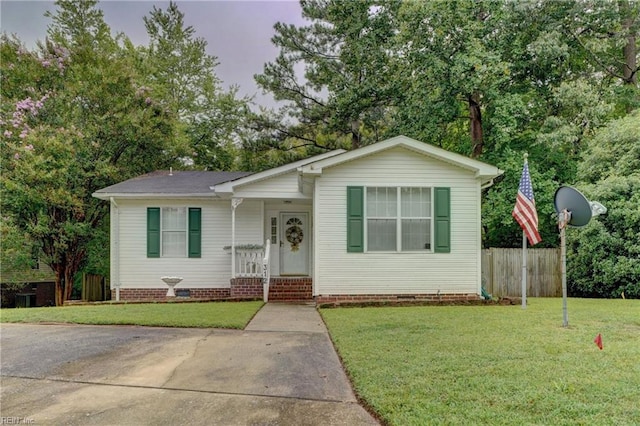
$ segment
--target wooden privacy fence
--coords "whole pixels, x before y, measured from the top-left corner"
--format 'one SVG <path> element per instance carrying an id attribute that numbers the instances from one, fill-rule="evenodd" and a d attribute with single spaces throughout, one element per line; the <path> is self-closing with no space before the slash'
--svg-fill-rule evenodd
<path id="1" fill-rule="evenodd" d="M 81 297 L 83 301 L 104 301 L 110 299 L 110 292 L 109 285 L 106 279 L 102 275 L 84 274 L 83 272 L 82 279 L 82 288 Z"/>
<path id="2" fill-rule="evenodd" d="M 493 297 L 520 297 L 522 293 L 522 248 L 492 248 L 482 250 L 482 278 L 483 286 Z M 537 249 L 527 248 L 527 297 L 558 297 L 562 295 L 562 285 L 560 249 Z"/>

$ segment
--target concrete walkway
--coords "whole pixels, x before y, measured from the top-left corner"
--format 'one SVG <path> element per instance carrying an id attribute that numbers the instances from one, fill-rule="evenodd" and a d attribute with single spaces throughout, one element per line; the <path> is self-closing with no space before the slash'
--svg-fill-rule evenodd
<path id="1" fill-rule="evenodd" d="M 1 416 L 33 420 L 32 424 L 107 425 L 185 424 L 240 425 L 368 425 L 377 423 L 357 402 L 321 319 L 315 307 L 304 305 L 266 304 L 243 331 L 221 330 L 3 324 L 0 335 L 2 355 Z"/>

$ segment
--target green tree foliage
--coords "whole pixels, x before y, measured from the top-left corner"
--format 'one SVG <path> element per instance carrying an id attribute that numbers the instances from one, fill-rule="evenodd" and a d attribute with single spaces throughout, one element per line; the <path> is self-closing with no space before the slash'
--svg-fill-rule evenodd
<path id="1" fill-rule="evenodd" d="M 29 235 L 20 230 L 13 222 L 12 217 L 1 217 L 0 220 L 0 274 L 3 283 L 7 282 L 20 285 L 24 284 L 23 280 L 14 281 L 15 272 L 31 271 L 35 265 L 34 253 L 37 253 L 37 249 L 30 240 Z"/>
<path id="2" fill-rule="evenodd" d="M 44 260 L 56 273 L 56 304 L 60 305 L 70 296 L 74 275 L 86 261 L 88 243 L 102 227 L 108 212 L 108 205 L 90 196 L 95 190 L 148 171 L 170 165 L 181 152 L 171 143 L 175 132 L 175 118 L 154 99 L 153 93 L 142 87 L 132 65 L 133 58 L 112 38 L 95 1 L 80 2 L 60 1 L 49 30 L 50 39 L 34 51 L 29 51 L 17 40 L 4 36 L 1 41 L 2 93 L 1 113 L 4 142 L 0 149 L 3 173 L 0 179 L 2 194 L 2 211 L 43 250 Z"/>
<path id="3" fill-rule="evenodd" d="M 504 154 L 499 166 L 505 172 L 492 187 L 484 195 L 482 206 L 482 217 L 483 243 L 485 247 L 522 247 L 522 230 L 512 216 L 524 160 L 521 152 L 509 151 Z M 558 243 L 557 223 L 554 214 L 553 196 L 558 186 L 556 169 L 543 167 L 535 162 L 529 162 L 529 168 L 539 222 L 539 230 L 543 241 L 535 247 L 555 247 Z"/>
<path id="4" fill-rule="evenodd" d="M 11 217 L 0 217 L 0 292 L 1 306 L 9 305 L 9 294 L 14 291 L 18 291 L 24 288 L 25 284 L 31 280 L 39 280 L 43 275 L 39 270 L 34 268 L 37 264 L 37 259 L 33 257 L 38 255 L 38 247 L 31 242 L 29 235 L 19 229 L 13 222 Z"/>
<path id="5" fill-rule="evenodd" d="M 486 135 L 485 113 L 490 104 L 504 95 L 510 79 L 511 65 L 503 59 L 501 43 L 506 34 L 504 23 L 506 10 L 497 2 L 477 2 L 469 0 L 448 2 L 408 2 L 403 4 L 399 18 L 402 23 L 398 37 L 400 42 L 401 57 L 407 66 L 402 67 L 406 84 L 407 99 L 399 109 L 395 127 L 399 133 L 410 134 L 419 139 L 478 157 L 483 153 Z"/>
<path id="6" fill-rule="evenodd" d="M 183 117 L 191 116 L 202 109 L 204 100 L 219 89 L 220 81 L 214 73 L 217 58 L 206 54 L 205 50 L 207 43 L 204 39 L 195 37 L 195 30 L 192 26 L 184 27 L 184 15 L 178 8 L 176 2 L 171 2 L 165 11 L 154 6 L 149 15 L 143 18 L 150 42 L 146 52 L 146 58 L 149 62 L 149 80 L 155 82 L 161 95 L 162 101 L 166 103 L 168 108 Z"/>
<path id="7" fill-rule="evenodd" d="M 254 118 L 254 130 L 261 134 L 258 139 L 267 149 L 274 148 L 289 152 L 297 151 L 304 155 L 342 147 L 356 148 L 382 139 L 385 134 L 389 111 L 396 103 L 400 94 L 398 80 L 389 77 L 394 73 L 390 47 L 395 29 L 393 21 L 400 2 L 360 1 L 356 2 L 305 0 L 301 2 L 303 16 L 311 22 L 301 27 L 279 23 L 275 26 L 276 34 L 271 41 L 281 49 L 276 60 L 265 65 L 263 74 L 254 76 L 260 87 L 272 93 L 275 99 L 286 103 L 277 114 L 264 114 Z"/>
<path id="8" fill-rule="evenodd" d="M 184 25 L 184 16 L 175 2 L 170 2 L 165 11 L 154 6 L 149 15 L 143 18 L 150 41 L 149 46 L 142 49 L 142 61 L 139 65 L 142 69 L 147 84 L 154 89 L 161 104 L 179 117 L 182 125 L 179 137 L 184 138 L 191 148 L 187 162 L 192 161 L 196 167 L 212 170 L 231 170 L 235 168 L 237 153 L 236 146 L 243 134 L 243 125 L 248 113 L 249 99 L 237 97 L 238 87 L 233 87 L 226 93 L 221 87 L 221 82 L 216 75 L 217 58 L 206 53 L 207 41 L 195 36 L 195 28 Z"/>
<path id="9" fill-rule="evenodd" d="M 623 291 L 626 297 L 640 298 L 640 109 L 623 118 L 611 122 L 588 141 L 587 149 L 578 169 L 579 185 L 588 199 L 600 201 L 608 210 L 606 215 L 599 216 L 583 229 L 571 229 L 568 233 L 568 273 L 569 289 L 573 295 L 592 297 L 620 297 Z"/>

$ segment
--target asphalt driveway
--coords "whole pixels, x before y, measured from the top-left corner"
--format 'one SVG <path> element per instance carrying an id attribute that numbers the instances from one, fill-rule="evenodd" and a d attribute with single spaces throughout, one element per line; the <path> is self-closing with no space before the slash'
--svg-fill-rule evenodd
<path id="1" fill-rule="evenodd" d="M 244 330 L 189 329 L 107 326 L 3 324 L 0 329 L 0 370 L 1 374 L 0 415 L 14 423 L 84 425 L 142 425 L 171 424 L 244 425 L 341 425 L 376 424 L 375 420 L 358 404 L 317 311 L 312 306 L 267 304 Z"/>

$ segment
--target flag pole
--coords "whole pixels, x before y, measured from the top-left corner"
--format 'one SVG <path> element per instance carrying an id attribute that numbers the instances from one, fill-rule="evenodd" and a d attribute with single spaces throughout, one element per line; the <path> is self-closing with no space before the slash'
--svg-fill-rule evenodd
<path id="1" fill-rule="evenodd" d="M 512 215 L 521 227 L 523 232 L 522 245 L 522 308 L 526 310 L 527 298 L 527 245 L 530 241 L 532 246 L 540 242 L 541 238 L 538 231 L 538 221 L 528 164 L 528 155 L 525 151 L 524 156 L 524 163 L 515 204 Z"/>
<path id="2" fill-rule="evenodd" d="M 527 292 L 527 238 L 525 233 L 523 230 L 522 237 L 522 245 L 523 249 L 522 260 L 522 309 L 526 309 L 527 301 L 526 302 Z"/>
<path id="3" fill-rule="evenodd" d="M 568 319 L 567 296 L 566 267 L 566 235 L 565 231 L 568 223 L 570 219 L 570 214 L 565 208 L 560 215 L 559 221 L 561 245 L 561 274 L 562 278 L 563 314 L 563 326 L 564 328 L 568 327 Z"/>
<path id="4" fill-rule="evenodd" d="M 525 231 L 523 229 L 522 236 L 522 246 L 523 250 L 522 255 L 522 275 L 521 279 L 522 301 L 522 309 L 526 309 L 527 301 L 526 302 L 527 293 L 526 295 L 527 285 L 527 239 Z M 524 156 L 524 163 L 527 164 L 528 162 L 528 155 L 525 151 Z"/>

